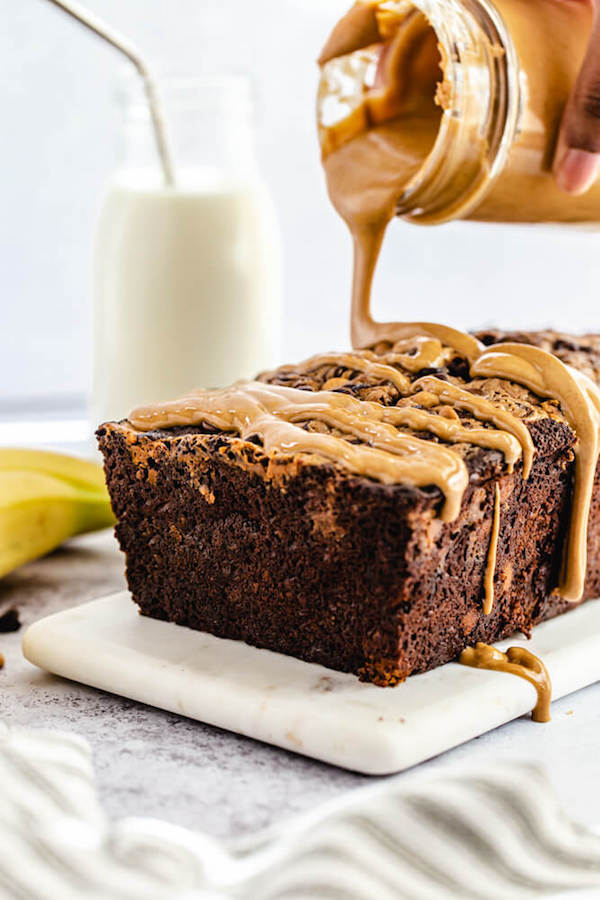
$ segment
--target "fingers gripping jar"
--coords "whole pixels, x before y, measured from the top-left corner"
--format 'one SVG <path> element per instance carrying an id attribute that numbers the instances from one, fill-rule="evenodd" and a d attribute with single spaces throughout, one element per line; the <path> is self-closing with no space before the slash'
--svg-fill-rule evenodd
<path id="1" fill-rule="evenodd" d="M 592 27 L 593 12 L 591 4 L 552 0 L 390 0 L 382 3 L 360 0 L 336 26 L 320 58 L 322 69 L 318 102 L 319 135 L 331 198 L 342 216 L 353 225 L 396 214 L 413 223 L 434 224 L 460 219 L 496 222 L 598 223 L 600 219 L 600 181 L 582 196 L 568 196 L 555 185 L 551 168 L 562 111 L 576 80 Z"/>

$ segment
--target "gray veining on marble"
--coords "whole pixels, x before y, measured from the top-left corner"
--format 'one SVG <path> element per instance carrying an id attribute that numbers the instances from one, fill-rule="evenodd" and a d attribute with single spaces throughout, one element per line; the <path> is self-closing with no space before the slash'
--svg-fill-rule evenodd
<path id="1" fill-rule="evenodd" d="M 0 649 L 7 661 L 0 675 L 0 717 L 9 722 L 78 731 L 93 745 L 102 799 L 110 816 L 149 815 L 224 837 L 271 824 L 370 780 L 207 726 L 46 675 L 28 664 L 20 653 L 20 633 L 0 635 Z M 538 726 L 523 718 L 417 768 L 419 772 L 438 770 L 462 762 L 470 766 L 496 759 L 534 759 L 544 763 L 568 810 L 579 820 L 600 823 L 600 784 L 597 751 L 600 734 L 600 685 L 595 685 L 553 705 L 553 723 Z M 29 565 L 0 582 L 0 606 L 18 605 L 24 625 L 62 608 L 123 588 L 122 559 L 108 534 L 75 540 L 66 548 L 45 559 Z"/>

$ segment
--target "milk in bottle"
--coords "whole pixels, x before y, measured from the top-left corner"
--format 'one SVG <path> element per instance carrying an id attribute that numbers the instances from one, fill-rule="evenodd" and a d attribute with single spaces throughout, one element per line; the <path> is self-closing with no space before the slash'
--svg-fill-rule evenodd
<path id="1" fill-rule="evenodd" d="M 131 103 L 137 84 L 127 83 L 129 108 L 125 132 L 126 160 L 108 186 L 98 223 L 94 259 L 94 357 L 91 405 L 92 423 L 124 417 L 138 404 L 181 396 L 195 388 L 222 386 L 277 364 L 281 297 L 281 261 L 280 238 L 272 201 L 254 160 L 251 136 L 248 85 L 244 79 L 233 77 L 166 82 L 165 92 L 167 121 L 171 127 L 175 177 L 173 186 L 166 185 L 154 157 L 143 98 Z"/>

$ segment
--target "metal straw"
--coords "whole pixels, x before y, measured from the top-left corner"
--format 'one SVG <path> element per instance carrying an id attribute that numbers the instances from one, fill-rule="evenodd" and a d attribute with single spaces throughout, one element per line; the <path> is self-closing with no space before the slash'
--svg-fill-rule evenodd
<path id="1" fill-rule="evenodd" d="M 138 49 L 132 42 L 76 3 L 65 0 L 48 0 L 122 53 L 136 68 L 142 80 L 150 111 L 153 131 L 157 149 L 164 176 L 165 183 L 169 186 L 173 186 L 175 180 L 171 155 L 168 144 L 164 118 L 154 81 L 145 62 Z"/>

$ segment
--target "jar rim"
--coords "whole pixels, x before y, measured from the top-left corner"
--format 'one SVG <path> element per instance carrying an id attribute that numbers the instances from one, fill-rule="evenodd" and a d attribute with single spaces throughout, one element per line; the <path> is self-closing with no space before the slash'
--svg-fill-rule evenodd
<path id="1" fill-rule="evenodd" d="M 444 109 L 435 142 L 420 168 L 409 181 L 397 204 L 397 215 L 417 224 L 440 224 L 469 216 L 489 192 L 505 166 L 518 128 L 521 109 L 521 87 L 518 55 L 509 31 L 492 0 L 459 0 L 410 0 L 411 5 L 424 14 L 439 40 L 445 63 L 444 81 L 449 83 L 455 106 L 451 109 Z M 449 9 L 469 27 L 473 39 L 477 32 L 487 47 L 488 74 L 490 79 L 486 92 L 480 94 L 481 106 L 488 105 L 487 132 L 480 141 L 485 150 L 469 184 L 463 187 L 446 207 L 435 207 L 433 188 L 439 190 L 440 170 L 446 163 L 448 150 L 461 126 L 461 110 L 455 105 L 465 90 L 465 70 L 456 36 L 449 25 Z M 447 172 L 446 181 L 460 173 L 461 161 L 459 157 L 455 162 L 456 173 Z M 429 197 L 434 201 L 432 206 L 426 202 Z"/>

